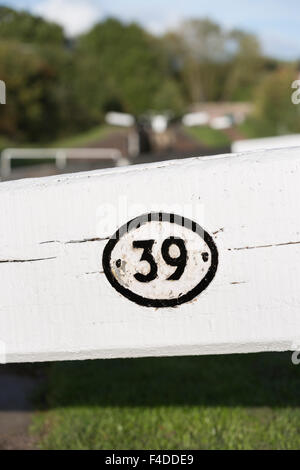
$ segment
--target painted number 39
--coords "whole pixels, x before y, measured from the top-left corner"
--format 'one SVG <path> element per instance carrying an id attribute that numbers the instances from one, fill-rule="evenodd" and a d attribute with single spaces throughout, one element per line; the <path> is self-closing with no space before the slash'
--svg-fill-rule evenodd
<path id="1" fill-rule="evenodd" d="M 176 307 L 193 299 L 206 289 L 216 274 L 218 263 L 218 252 L 213 239 L 206 231 L 195 222 L 179 215 L 159 212 L 144 214 L 128 222 L 119 228 L 112 236 L 105 247 L 102 260 L 104 272 L 111 286 L 128 299 L 142 306 L 155 308 Z"/>
<path id="2" fill-rule="evenodd" d="M 166 280 L 179 280 L 181 277 L 185 269 L 187 261 L 187 252 L 184 240 L 178 238 L 170 237 L 165 239 L 162 245 L 161 250 L 162 256 L 166 264 L 177 268 L 172 275 L 171 274 Z M 140 282 L 146 283 L 152 281 L 157 278 L 158 269 L 157 264 L 152 254 L 152 250 L 155 240 L 133 241 L 133 248 L 139 249 L 143 249 L 143 253 L 139 261 L 145 261 L 149 263 L 150 267 L 149 273 L 145 275 L 138 272 L 133 276 Z M 175 257 L 171 257 L 169 251 L 172 245 L 179 247 L 179 256 Z"/>

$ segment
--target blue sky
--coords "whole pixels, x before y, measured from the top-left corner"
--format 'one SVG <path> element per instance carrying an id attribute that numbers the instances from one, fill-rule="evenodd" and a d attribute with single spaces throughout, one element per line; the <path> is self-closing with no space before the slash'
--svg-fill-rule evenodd
<path id="1" fill-rule="evenodd" d="M 264 52 L 278 57 L 287 59 L 300 58 L 300 0 L 156 0 L 4 0 L 0 3 L 22 9 L 26 9 L 59 23 L 63 25 L 67 33 L 71 36 L 87 30 L 94 23 L 108 16 L 116 16 L 125 21 L 135 20 L 141 23 L 148 29 L 157 34 L 176 26 L 182 19 L 193 17 L 209 17 L 217 21 L 227 29 L 238 27 L 256 33 L 260 38 Z"/>

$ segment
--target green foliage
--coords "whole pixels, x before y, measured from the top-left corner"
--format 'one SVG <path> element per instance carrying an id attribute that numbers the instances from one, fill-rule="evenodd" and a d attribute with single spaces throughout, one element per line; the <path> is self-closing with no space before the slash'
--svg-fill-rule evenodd
<path id="1" fill-rule="evenodd" d="M 269 124 L 266 119 L 258 119 L 252 116 L 242 123 L 238 127 L 242 135 L 246 138 L 250 139 L 255 138 L 268 137 L 275 136 L 276 133 Z"/>
<path id="2" fill-rule="evenodd" d="M 45 449 L 267 449 L 295 449 L 300 447 L 299 421 L 300 415 L 299 389 L 300 385 L 299 368 L 292 365 L 290 354 L 267 353 L 263 354 L 141 359 L 74 362 L 52 364 L 44 403 L 44 409 L 35 421 L 35 431 L 40 439 L 40 446 Z"/>
<path id="3" fill-rule="evenodd" d="M 101 125 L 103 126 L 97 126 L 90 129 L 86 131 L 77 133 L 50 143 L 49 142 L 49 146 L 55 148 L 68 148 L 82 146 L 82 147 L 87 146 L 94 142 L 99 142 L 99 140 L 103 139 L 113 131 L 116 131 L 116 126 Z"/>
<path id="4" fill-rule="evenodd" d="M 175 83 L 171 82 L 164 67 L 163 57 L 153 38 L 146 33 L 141 27 L 135 24 L 125 25 L 114 19 L 109 19 L 96 25 L 91 31 L 80 38 L 77 48 L 77 57 L 82 57 L 79 62 L 80 74 L 80 87 L 89 107 L 107 110 L 112 107 L 135 114 L 143 113 L 153 107 L 153 97 L 158 102 L 162 94 L 164 103 L 169 108 L 177 108 L 181 106 L 180 95 Z"/>
<path id="5" fill-rule="evenodd" d="M 253 89 L 262 70 L 264 63 L 261 56 L 260 46 L 255 36 L 238 30 L 228 32 L 215 23 L 207 19 L 192 19 L 184 22 L 178 30 L 167 34 L 164 39 L 164 45 L 177 68 L 177 72 L 184 87 L 186 99 L 192 102 L 228 100 L 245 100 L 251 98 Z"/>
<path id="6" fill-rule="evenodd" d="M 5 137 L 4 137 L 0 135 L 0 152 L 4 149 L 8 147 L 12 146 L 11 141 Z"/>
<path id="7" fill-rule="evenodd" d="M 179 114 L 183 111 L 184 107 L 184 101 L 179 89 L 178 85 L 175 81 L 170 79 L 171 80 L 165 80 L 159 88 L 155 94 L 153 100 L 151 108 L 157 111 L 163 111 L 170 110 L 174 112 L 175 114 Z"/>
<path id="8" fill-rule="evenodd" d="M 0 40 L 18 40 L 24 43 L 33 43 L 49 45 L 49 44 L 60 45 L 64 43 L 64 36 L 62 28 L 59 25 L 46 21 L 39 17 L 34 16 L 24 11 L 20 12 L 0 5 Z"/>
<path id="9" fill-rule="evenodd" d="M 300 107 L 293 104 L 291 98 L 292 92 L 291 85 L 298 75 L 295 67 L 286 65 L 274 72 L 267 75 L 257 88 L 255 96 L 256 108 L 255 118 L 257 119 L 258 125 L 262 124 L 264 128 L 268 130 L 269 135 L 278 135 L 296 132 L 300 132 Z"/>
<path id="10" fill-rule="evenodd" d="M 55 82 L 55 75 L 52 66 L 29 45 L 25 45 L 15 42 L 0 42 L 0 76 L 7 84 L 7 105 L 0 107 L 0 131 L 12 138 L 21 139 L 25 136 L 33 140 L 37 138 L 43 139 L 47 134 L 51 136 L 53 132 L 51 128 L 55 123 L 57 113 L 54 100 L 52 94 L 52 83 Z"/>
<path id="11" fill-rule="evenodd" d="M 5 81 L 7 93 L 7 104 L 0 107 L 0 134 L 14 140 L 15 144 L 30 142 L 46 142 L 64 135 L 72 134 L 76 131 L 90 127 L 96 122 L 80 105 L 77 99 L 74 83 L 74 63 L 72 50 L 66 47 L 62 29 L 58 26 L 24 12 L 17 12 L 4 7 L 0 7 L 0 42 L 0 78 Z"/>
<path id="12" fill-rule="evenodd" d="M 88 32 L 75 40 L 67 41 L 61 27 L 26 12 L 0 7 L 0 79 L 5 81 L 7 86 L 7 104 L 0 107 L 0 136 L 21 143 L 46 142 L 99 126 L 103 122 L 105 113 L 109 110 L 123 111 L 138 115 L 156 111 L 161 112 L 168 111 L 173 116 L 180 115 L 192 101 L 250 100 L 256 95 L 257 107 L 256 121 L 258 131 L 269 134 L 298 131 L 299 107 L 291 105 L 289 94 L 291 78 L 296 71 L 282 72 L 277 61 L 262 58 L 259 43 L 253 35 L 240 31 L 226 31 L 219 25 L 207 19 L 197 19 L 186 21 L 175 30 L 162 37 L 153 37 L 137 24 L 126 24 L 111 18 L 97 24 Z M 208 140 L 213 141 L 215 137 L 211 134 Z M 256 84 L 262 82 L 256 92 Z"/>
<path id="13" fill-rule="evenodd" d="M 2 41 L 0 45 L 0 77 L 7 83 L 7 104 L 0 107 L 0 133 L 18 141 L 48 141 L 58 136 L 63 125 L 68 121 L 71 112 L 76 110 L 76 99 L 72 93 L 72 88 L 69 83 L 67 73 L 69 65 L 69 58 L 66 52 L 58 48 L 37 47 L 31 44 L 24 44 L 13 41 Z M 78 119 L 75 111 L 72 120 L 72 129 Z"/>
<path id="14" fill-rule="evenodd" d="M 17 12 L 1 6 L 0 15 L 0 77 L 7 85 L 7 105 L 0 107 L 0 135 L 21 143 L 45 142 L 92 128 L 103 121 L 105 112 L 111 109 L 139 114 L 152 110 L 169 110 L 180 114 L 184 105 L 178 83 L 169 71 L 166 57 L 161 49 L 159 40 L 153 38 L 136 24 L 125 25 L 115 19 L 109 19 L 97 25 L 88 33 L 82 36 L 69 47 L 65 40 L 60 27 L 24 12 Z"/>
<path id="15" fill-rule="evenodd" d="M 225 100 L 240 101 L 247 101 L 253 99 L 253 91 L 255 88 L 258 78 L 262 76 L 265 63 L 261 55 L 260 45 L 257 39 L 254 35 L 243 32 L 239 30 L 235 30 L 230 33 L 229 38 L 235 45 L 235 52 L 233 55 L 228 73 L 224 83 L 223 97 Z"/>

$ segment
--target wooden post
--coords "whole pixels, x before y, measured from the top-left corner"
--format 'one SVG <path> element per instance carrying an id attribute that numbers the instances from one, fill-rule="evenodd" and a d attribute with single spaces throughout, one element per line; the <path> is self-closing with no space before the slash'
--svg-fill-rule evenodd
<path id="1" fill-rule="evenodd" d="M 247 154 L 197 158 L 28 180 L 0 183 L 0 340 L 6 362 L 147 356 L 186 355 L 289 350 L 300 339 L 300 231 L 299 212 L 300 190 L 300 148 L 262 151 Z"/>

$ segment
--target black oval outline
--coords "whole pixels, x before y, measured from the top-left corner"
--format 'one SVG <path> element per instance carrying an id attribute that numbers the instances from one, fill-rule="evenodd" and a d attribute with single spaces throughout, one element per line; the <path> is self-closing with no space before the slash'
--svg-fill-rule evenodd
<path id="1" fill-rule="evenodd" d="M 197 223 L 178 215 L 159 212 L 160 213 L 152 213 L 144 214 L 133 219 L 125 224 L 119 229 L 115 233 L 109 240 L 104 249 L 102 259 L 104 272 L 109 282 L 117 291 L 130 300 L 142 306 L 158 308 L 175 307 L 192 300 L 208 287 L 208 286 L 213 279 L 216 273 L 218 265 L 218 253 L 216 245 L 211 236 Z M 175 299 L 149 299 L 141 296 L 122 286 L 113 275 L 110 266 L 111 254 L 115 246 L 119 241 L 122 236 L 129 232 L 138 228 L 146 223 L 153 221 L 162 221 L 165 217 L 171 219 L 165 221 L 186 227 L 195 232 L 203 239 L 210 249 L 212 258 L 210 267 L 205 277 L 191 290 L 186 294 Z M 188 225 L 192 227 L 190 229 Z"/>

